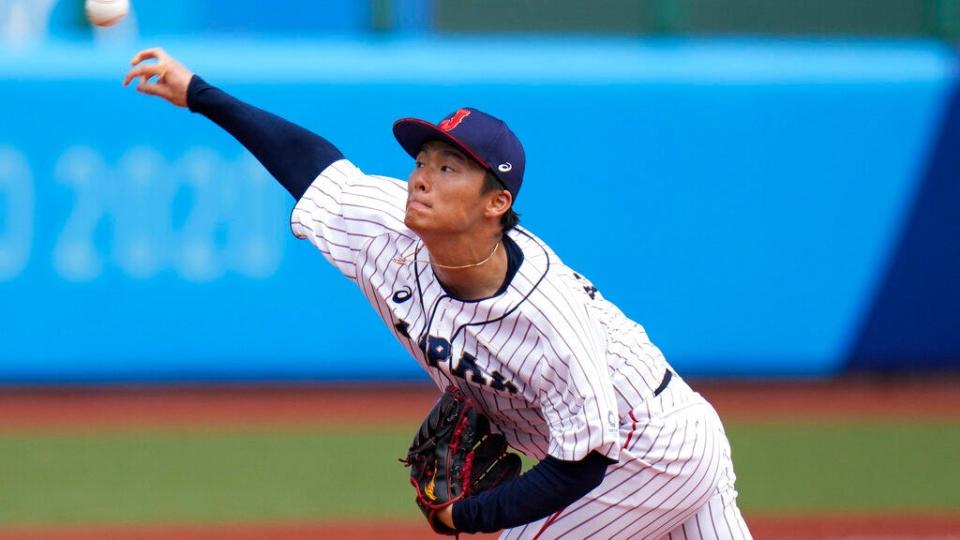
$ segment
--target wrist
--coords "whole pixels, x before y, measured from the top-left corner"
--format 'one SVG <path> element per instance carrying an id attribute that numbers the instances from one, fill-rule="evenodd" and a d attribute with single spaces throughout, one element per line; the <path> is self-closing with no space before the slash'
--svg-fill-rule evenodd
<path id="1" fill-rule="evenodd" d="M 437 518 L 446 526 L 452 529 L 456 530 L 455 524 L 453 520 L 453 507 L 455 503 L 445 507 L 438 511 Z"/>
<path id="2" fill-rule="evenodd" d="M 203 90 L 211 86 L 205 81 L 195 74 L 191 74 L 186 88 L 185 101 L 187 108 L 192 112 L 200 112 L 201 104 L 197 102 L 198 94 Z"/>

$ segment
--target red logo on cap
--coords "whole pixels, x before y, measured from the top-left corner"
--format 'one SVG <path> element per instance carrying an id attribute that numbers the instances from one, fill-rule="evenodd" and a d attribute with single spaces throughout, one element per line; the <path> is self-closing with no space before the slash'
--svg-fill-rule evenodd
<path id="1" fill-rule="evenodd" d="M 470 115 L 471 111 L 462 108 L 457 111 L 449 118 L 439 123 L 438 127 L 445 132 L 448 132 L 457 127 L 466 117 Z"/>

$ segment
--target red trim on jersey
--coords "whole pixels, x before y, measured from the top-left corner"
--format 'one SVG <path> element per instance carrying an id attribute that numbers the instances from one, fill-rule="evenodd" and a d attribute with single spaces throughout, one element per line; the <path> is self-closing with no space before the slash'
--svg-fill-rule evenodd
<path id="1" fill-rule="evenodd" d="M 630 433 L 629 433 L 626 441 L 622 447 L 622 449 L 628 449 L 634 432 L 635 432 L 637 425 L 637 420 L 635 416 L 632 411 L 628 411 L 628 414 L 632 420 L 632 425 Z"/>
<path id="2" fill-rule="evenodd" d="M 561 514 L 566 508 L 564 508 L 554 514 L 549 518 L 545 522 L 537 533 L 532 540 L 538 540 L 548 527 L 554 523 L 558 519 Z"/>

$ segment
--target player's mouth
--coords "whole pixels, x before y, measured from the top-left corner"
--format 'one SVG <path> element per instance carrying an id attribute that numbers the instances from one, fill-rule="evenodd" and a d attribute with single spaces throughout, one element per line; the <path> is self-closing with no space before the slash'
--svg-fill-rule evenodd
<path id="1" fill-rule="evenodd" d="M 409 199 L 407 203 L 407 211 L 414 210 L 427 210 L 431 208 L 431 206 L 423 202 L 413 199 Z"/>

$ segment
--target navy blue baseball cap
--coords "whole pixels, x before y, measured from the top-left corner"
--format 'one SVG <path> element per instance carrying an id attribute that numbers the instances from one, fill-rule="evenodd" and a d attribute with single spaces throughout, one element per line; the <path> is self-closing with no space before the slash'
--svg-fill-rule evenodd
<path id="1" fill-rule="evenodd" d="M 398 142 L 410 156 L 416 158 L 425 143 L 436 140 L 445 142 L 459 149 L 478 162 L 500 180 L 516 201 L 521 186 L 525 165 L 525 154 L 520 141 L 503 121 L 476 109 L 470 108 L 461 108 L 447 116 L 436 125 L 420 119 L 412 118 L 402 118 L 394 123 L 393 132 Z"/>

